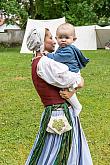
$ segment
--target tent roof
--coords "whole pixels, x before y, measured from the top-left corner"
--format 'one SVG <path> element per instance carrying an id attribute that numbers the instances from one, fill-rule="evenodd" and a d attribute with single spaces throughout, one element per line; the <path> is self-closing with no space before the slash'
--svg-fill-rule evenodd
<path id="1" fill-rule="evenodd" d="M 102 27 L 97 25 L 95 27 L 96 30 L 110 30 L 110 26 L 106 26 Z"/>

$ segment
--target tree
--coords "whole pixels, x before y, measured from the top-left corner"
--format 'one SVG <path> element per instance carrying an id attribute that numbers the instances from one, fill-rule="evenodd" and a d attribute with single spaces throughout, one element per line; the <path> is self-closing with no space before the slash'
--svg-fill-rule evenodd
<path id="1" fill-rule="evenodd" d="M 5 1 L 0 2 L 0 7 L 5 15 L 6 17 L 6 21 L 9 25 L 9 23 L 14 24 L 15 22 L 19 24 L 21 28 L 24 28 L 25 27 L 28 16 L 28 14 L 26 10 L 25 9 L 23 4 L 15 0 L 9 0 L 11 1 L 7 0 L 3 0 Z"/>
<path id="2" fill-rule="evenodd" d="M 93 10 L 96 14 L 98 18 L 98 22 L 96 22 L 100 25 L 104 26 L 105 25 L 109 25 L 110 23 L 110 1 L 108 0 L 95 0 L 93 3 Z"/>
<path id="3" fill-rule="evenodd" d="M 63 0 L 0 0 L 0 9 L 2 9 L 4 13 L 8 16 L 7 20 L 8 24 L 9 22 L 13 23 L 17 21 L 15 20 L 19 20 L 19 25 L 20 23 L 21 28 L 25 28 L 27 20 L 27 18 L 38 19 L 52 19 L 59 18 L 65 16 L 67 21 L 75 25 L 84 25 L 97 24 L 97 23 L 101 25 L 102 24 L 110 24 L 110 14 L 109 10 L 110 8 L 110 4 L 109 0 Z"/>
<path id="4" fill-rule="evenodd" d="M 36 18 L 47 19 L 52 19 L 59 18 L 63 16 L 64 16 L 66 1 L 67 0 L 37 0 L 35 1 L 36 7 Z"/>
<path id="5" fill-rule="evenodd" d="M 91 3 L 93 10 L 93 12 L 95 12 L 97 16 L 97 22 L 96 23 L 102 26 L 109 25 L 110 25 L 110 0 L 87 0 L 87 2 L 90 6 Z"/>
<path id="6" fill-rule="evenodd" d="M 93 10 L 92 5 L 88 5 L 87 1 L 83 1 L 82 3 L 81 0 L 78 4 L 77 0 L 75 4 L 73 0 L 72 0 L 70 1 L 68 7 L 69 5 L 69 10 L 64 13 L 66 13 L 66 17 L 69 22 L 75 25 L 88 25 L 96 23 L 97 19 L 97 16 L 95 12 L 93 12 Z"/>

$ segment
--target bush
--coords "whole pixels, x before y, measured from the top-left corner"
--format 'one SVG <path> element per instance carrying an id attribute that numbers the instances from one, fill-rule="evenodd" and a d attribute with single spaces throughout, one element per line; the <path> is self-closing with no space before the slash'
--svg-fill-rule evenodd
<path id="1" fill-rule="evenodd" d="M 20 47 L 21 45 L 21 43 L 9 43 L 4 42 L 0 43 L 0 48 L 9 48 Z"/>

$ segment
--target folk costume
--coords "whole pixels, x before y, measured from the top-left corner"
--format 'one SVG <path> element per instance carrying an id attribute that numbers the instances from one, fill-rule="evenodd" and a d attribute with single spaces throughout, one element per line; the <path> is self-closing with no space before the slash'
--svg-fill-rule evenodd
<path id="1" fill-rule="evenodd" d="M 34 86 L 40 97 L 44 105 L 45 109 L 42 115 L 41 120 L 39 131 L 36 137 L 34 144 L 26 162 L 25 165 L 92 165 L 92 161 L 90 153 L 86 139 L 80 124 L 79 117 L 75 116 L 74 112 L 70 104 L 68 104 L 65 100 L 60 97 L 59 92 L 60 88 L 69 87 L 75 81 L 75 77 L 73 73 L 69 71 L 67 66 L 63 64 L 62 65 L 55 61 L 46 57 L 42 57 L 40 58 L 35 58 L 32 63 L 32 78 Z M 61 119 L 59 123 L 57 122 L 56 126 L 57 127 L 53 126 L 54 129 L 50 128 L 52 130 L 49 132 L 47 131 L 49 120 L 50 122 L 51 117 L 55 117 L 56 119 L 60 116 L 65 116 L 68 122 L 72 129 L 63 133 L 59 134 L 54 131 L 57 129 L 60 132 L 63 127 Z M 50 132 L 53 131 L 52 133 Z"/>

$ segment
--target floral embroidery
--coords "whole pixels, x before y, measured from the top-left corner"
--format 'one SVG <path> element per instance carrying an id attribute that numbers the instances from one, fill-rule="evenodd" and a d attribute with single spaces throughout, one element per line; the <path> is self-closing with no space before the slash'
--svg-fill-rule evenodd
<path id="1" fill-rule="evenodd" d="M 64 126 L 65 128 L 65 124 L 63 120 L 61 119 L 54 119 L 53 122 L 52 127 L 59 131 L 61 131 L 63 128 Z"/>

